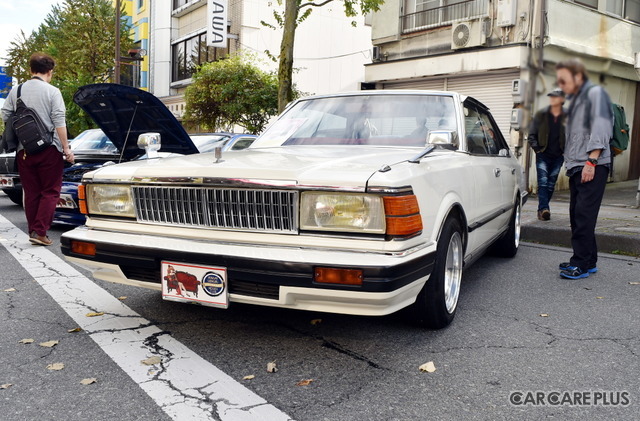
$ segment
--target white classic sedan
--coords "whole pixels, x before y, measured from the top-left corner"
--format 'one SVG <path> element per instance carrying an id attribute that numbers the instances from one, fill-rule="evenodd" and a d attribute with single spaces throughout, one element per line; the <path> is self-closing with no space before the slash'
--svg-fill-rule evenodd
<path id="1" fill-rule="evenodd" d="M 222 308 L 238 303 L 358 315 L 386 315 L 407 307 L 411 319 L 429 328 L 443 328 L 452 321 L 456 312 L 464 268 L 489 249 L 501 256 L 514 257 L 519 247 L 521 206 L 527 198 L 520 168 L 487 108 L 473 98 L 450 92 L 416 91 L 365 91 L 353 93 L 309 97 L 295 101 L 247 150 L 210 153 L 112 165 L 84 175 L 80 195 L 87 224 L 62 235 L 62 251 L 68 260 L 93 270 L 94 278 L 160 290 L 164 299 Z M 159 135 L 142 134 L 138 144 L 159 148 Z"/>

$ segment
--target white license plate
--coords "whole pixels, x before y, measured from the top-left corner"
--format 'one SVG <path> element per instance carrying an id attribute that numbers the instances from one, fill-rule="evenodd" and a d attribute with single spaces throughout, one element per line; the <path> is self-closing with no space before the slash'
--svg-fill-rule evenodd
<path id="1" fill-rule="evenodd" d="M 222 308 L 228 308 L 229 304 L 229 298 L 227 276 L 226 268 L 210 266 L 195 265 L 166 261 L 162 261 L 161 269 L 162 289 L 162 295 L 163 299 L 172 301 L 196 303 L 207 306 Z"/>
<path id="2" fill-rule="evenodd" d="M 14 187 L 13 177 L 0 177 L 0 187 L 7 188 Z"/>
<path id="3" fill-rule="evenodd" d="M 78 208 L 75 202 L 70 194 L 60 194 L 60 197 L 58 201 L 57 208 L 72 209 Z"/>

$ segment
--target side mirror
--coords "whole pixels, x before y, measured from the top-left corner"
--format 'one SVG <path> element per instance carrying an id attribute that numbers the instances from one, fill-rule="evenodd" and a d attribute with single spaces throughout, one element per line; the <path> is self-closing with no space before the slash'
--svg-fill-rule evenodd
<path id="1" fill-rule="evenodd" d="M 158 158 L 158 151 L 161 147 L 161 135 L 158 133 L 149 132 L 151 133 L 144 133 L 138 136 L 137 145 L 140 149 L 144 149 L 146 153 L 148 158 Z"/>
<path id="2" fill-rule="evenodd" d="M 427 144 L 433 145 L 437 145 L 454 149 L 458 149 L 458 144 L 457 133 L 452 130 L 433 130 L 429 132 L 427 140 Z"/>
<path id="3" fill-rule="evenodd" d="M 509 155 L 509 151 L 506 149 L 500 149 L 499 152 L 499 156 L 504 157 L 510 156 Z"/>

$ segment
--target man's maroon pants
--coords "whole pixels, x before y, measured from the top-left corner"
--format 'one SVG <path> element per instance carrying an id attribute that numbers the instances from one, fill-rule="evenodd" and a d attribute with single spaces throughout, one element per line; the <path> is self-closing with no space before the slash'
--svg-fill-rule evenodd
<path id="1" fill-rule="evenodd" d="M 63 154 L 53 145 L 36 155 L 26 154 L 24 150 L 19 151 L 16 156 L 20 178 L 23 189 L 25 215 L 28 223 L 28 230 L 30 234 L 35 231 L 39 236 L 45 236 L 52 223 L 55 210 L 60 195 L 64 165 Z"/>

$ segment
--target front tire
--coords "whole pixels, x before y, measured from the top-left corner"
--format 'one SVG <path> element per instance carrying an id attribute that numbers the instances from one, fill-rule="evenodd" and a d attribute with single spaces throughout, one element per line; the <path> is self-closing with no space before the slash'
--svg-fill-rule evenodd
<path id="1" fill-rule="evenodd" d="M 436 259 L 433 272 L 421 291 L 411 309 L 412 318 L 420 325 L 432 329 L 440 329 L 449 325 L 455 317 L 461 284 L 464 253 L 464 249 L 461 224 L 457 219 L 449 218 L 445 221 L 437 246 Z"/>

